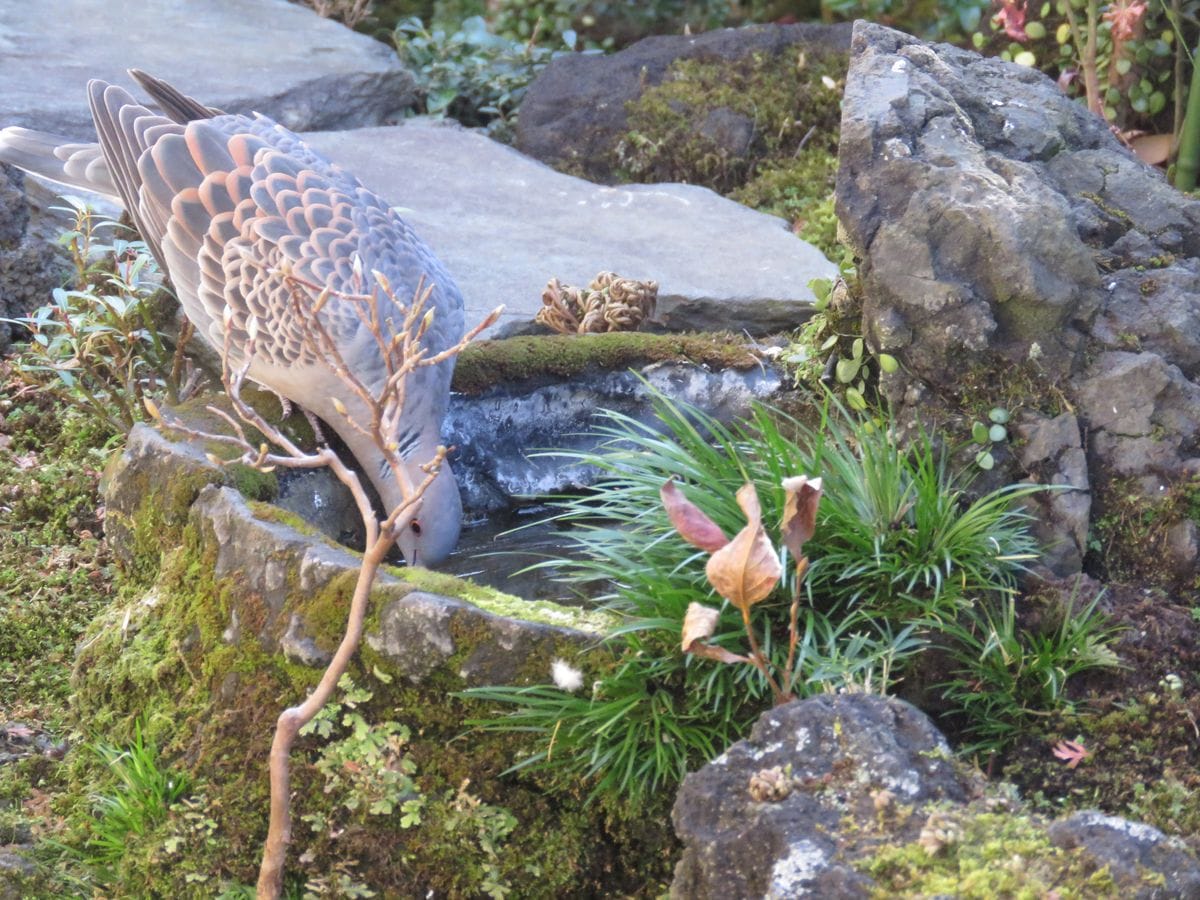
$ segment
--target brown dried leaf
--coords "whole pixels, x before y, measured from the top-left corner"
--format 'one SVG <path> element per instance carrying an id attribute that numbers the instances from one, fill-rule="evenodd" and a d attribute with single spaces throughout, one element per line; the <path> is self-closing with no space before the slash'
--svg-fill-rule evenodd
<path id="1" fill-rule="evenodd" d="M 748 481 L 737 493 L 736 498 L 739 506 L 747 517 L 748 524 L 757 524 L 761 522 L 761 507 L 754 484 Z"/>
<path id="2" fill-rule="evenodd" d="M 799 561 L 803 556 L 803 546 L 815 534 L 817 510 L 822 492 L 822 482 L 820 478 L 810 478 L 804 476 L 785 479 L 782 484 L 785 491 L 785 504 L 780 526 L 782 542 L 788 549 L 794 560 Z"/>
<path id="3" fill-rule="evenodd" d="M 688 605 L 682 627 L 682 649 L 685 653 L 690 651 L 693 643 L 709 637 L 714 633 L 720 614 L 718 610 L 693 602 Z"/>
<path id="4" fill-rule="evenodd" d="M 1141 161 L 1149 165 L 1163 165 L 1168 159 L 1172 148 L 1173 134 L 1144 134 L 1130 137 L 1129 144 L 1131 148 Z"/>
<path id="5" fill-rule="evenodd" d="M 769 596 L 778 582 L 782 571 L 780 561 L 760 522 L 751 521 L 725 546 L 713 554 L 706 567 L 706 573 L 709 581 L 719 593 L 735 606 L 744 611 Z"/>
<path id="6" fill-rule="evenodd" d="M 686 541 L 699 548 L 711 553 L 727 545 L 729 540 L 719 526 L 700 510 L 697 506 L 687 499 L 675 484 L 674 479 L 670 479 L 659 489 L 664 507 L 673 526 Z"/>
<path id="7" fill-rule="evenodd" d="M 699 641 L 695 641 L 687 652 L 695 656 L 714 660 L 719 662 L 731 664 L 752 662 L 749 658 L 735 654 L 718 646 L 709 645 Z"/>

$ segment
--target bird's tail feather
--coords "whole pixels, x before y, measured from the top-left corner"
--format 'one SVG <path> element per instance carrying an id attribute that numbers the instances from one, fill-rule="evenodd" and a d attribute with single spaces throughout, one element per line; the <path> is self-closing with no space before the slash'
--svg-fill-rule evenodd
<path id="1" fill-rule="evenodd" d="M 15 126 L 0 129 L 0 162 L 8 163 L 33 174 L 67 185 L 106 195 L 120 202 L 120 197 L 98 144 L 74 142 L 59 136 Z"/>
<path id="2" fill-rule="evenodd" d="M 129 73 L 160 107 L 164 115 L 178 124 L 185 124 L 190 121 L 209 118 L 223 114 L 220 110 L 208 107 L 181 92 L 173 86 L 138 69 L 129 69 Z"/>

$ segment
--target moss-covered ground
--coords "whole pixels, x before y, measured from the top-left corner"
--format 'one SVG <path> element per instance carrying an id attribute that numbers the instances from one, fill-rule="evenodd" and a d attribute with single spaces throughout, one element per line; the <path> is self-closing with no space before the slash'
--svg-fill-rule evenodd
<path id="1" fill-rule="evenodd" d="M 788 219 L 795 233 L 837 259 L 836 220 L 832 209 L 840 115 L 841 84 L 845 76 L 846 56 L 811 49 L 798 53 L 750 54 L 736 61 L 713 62 L 691 59 L 675 61 L 661 83 L 650 87 L 627 105 L 629 131 L 615 149 L 614 168 L 624 180 L 644 182 L 672 181 L 705 185 L 753 208 Z M 731 147 L 719 128 L 707 128 L 702 124 L 732 116 L 752 124 L 745 147 Z"/>

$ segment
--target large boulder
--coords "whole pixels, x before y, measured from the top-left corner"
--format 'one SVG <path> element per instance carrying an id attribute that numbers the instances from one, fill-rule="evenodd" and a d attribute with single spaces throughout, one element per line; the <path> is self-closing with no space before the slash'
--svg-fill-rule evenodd
<path id="1" fill-rule="evenodd" d="M 843 114 L 836 201 L 838 214 L 861 261 L 863 330 L 874 348 L 897 357 L 901 370 L 883 377 L 883 391 L 903 417 L 1003 404 L 1023 413 L 1017 432 L 1038 445 L 1035 450 L 1017 448 L 1008 476 L 1031 472 L 1049 482 L 1091 492 L 1090 498 L 1060 494 L 1041 499 L 1044 531 L 1057 572 L 1078 571 L 1087 551 L 1089 521 L 1133 520 L 1143 512 L 1163 518 L 1151 547 L 1138 547 L 1140 556 L 1164 550 L 1179 510 L 1161 504 L 1199 468 L 1195 424 L 1200 421 L 1200 391 L 1192 380 L 1200 363 L 1200 332 L 1194 320 L 1200 271 L 1200 203 L 1179 194 L 1117 142 L 1104 122 L 1067 98 L 1042 73 L 946 45 L 932 45 L 882 26 L 859 21 L 855 27 Z M 1165 580 L 1185 582 L 1196 572 L 1195 541 L 1176 540 Z M 1110 516 L 1116 497 L 1128 498 L 1130 486 L 1141 510 Z"/>
<path id="2" fill-rule="evenodd" d="M 684 847 L 670 892 L 678 900 L 723 900 L 727 898 L 854 900 L 885 896 L 947 896 L 960 889 L 972 896 L 1083 896 L 1200 897 L 1200 865 L 1179 839 L 1168 837 L 1150 826 L 1086 810 L 1052 822 L 1030 811 L 1009 793 L 985 786 L 982 776 L 953 761 L 944 737 L 923 713 L 902 701 L 864 694 L 846 694 L 796 701 L 763 714 L 747 738 L 683 781 L 671 817 Z"/>
<path id="3" fill-rule="evenodd" d="M 10 55 L 0 87 L 0 125 L 19 125 L 88 140 L 94 135 L 86 97 L 86 84 L 92 77 L 128 85 L 127 68 L 136 67 L 168 81 L 211 106 L 234 112 L 260 111 L 292 129 L 349 128 L 380 124 L 398 117 L 415 99 L 414 80 L 390 48 L 288 0 L 224 0 L 199 4 L 178 0 L 146 0 L 118 23 L 86 0 L 43 0 L 35 9 L 19 4 L 0 4 L 0 32 Z"/>
<path id="4" fill-rule="evenodd" d="M 817 60 L 830 56 L 844 58 L 849 39 L 849 25 L 794 24 L 716 30 L 696 35 L 651 36 L 611 56 L 572 54 L 557 57 L 530 86 L 521 106 L 517 127 L 517 148 L 551 165 L 603 181 L 612 180 L 622 166 L 620 145 L 628 141 L 631 127 L 627 107 L 666 79 L 673 67 L 685 61 L 722 66 L 729 72 L 749 58 L 785 58 L 793 69 L 803 61 L 813 64 L 814 91 L 821 77 L 815 72 Z M 710 143 L 715 152 L 738 158 L 750 152 L 757 136 L 755 120 L 725 107 L 704 111 L 695 122 L 695 137 Z"/>
<path id="5" fill-rule="evenodd" d="M 548 279 L 556 277 L 566 284 L 587 285 L 601 270 L 659 283 L 656 321 L 670 330 L 747 330 L 758 335 L 799 326 L 811 313 L 810 279 L 833 276 L 836 268 L 815 248 L 793 236 L 780 219 L 749 210 L 704 188 L 678 184 L 603 186 L 560 173 L 480 134 L 451 124 L 412 119 L 403 126 L 305 135 L 314 148 L 353 173 L 398 208 L 441 259 L 464 293 L 469 325 L 503 302 L 507 311 L 490 336 L 503 336 L 529 330 Z"/>
<path id="6" fill-rule="evenodd" d="M 704 768 L 688 776 L 681 787 L 671 817 L 685 848 L 670 891 L 673 898 L 703 900 L 737 897 L 869 897 L 871 882 L 852 865 L 864 853 L 850 849 L 863 829 L 874 830 L 875 823 L 889 818 L 889 834 L 900 840 L 917 840 L 930 805 L 942 802 L 964 803 L 978 787 L 953 764 L 947 742 L 923 713 L 903 701 L 867 695 L 832 695 L 791 703 L 761 716 L 750 734 Z"/>

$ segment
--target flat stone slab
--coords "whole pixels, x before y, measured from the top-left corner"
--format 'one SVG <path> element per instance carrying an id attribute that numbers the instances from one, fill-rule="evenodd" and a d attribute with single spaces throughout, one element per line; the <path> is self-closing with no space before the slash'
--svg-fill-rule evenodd
<path id="1" fill-rule="evenodd" d="M 837 268 L 815 248 L 791 234 L 784 220 L 748 209 L 705 188 L 680 184 L 602 186 L 560 173 L 474 131 L 451 124 L 416 119 L 399 126 L 304 135 L 315 149 L 346 168 L 394 205 L 441 258 L 464 292 L 469 326 L 502 302 L 508 309 L 491 337 L 521 332 L 541 307 L 541 294 L 549 278 L 557 277 L 566 284 L 585 285 L 599 272 L 609 270 L 628 278 L 656 280 L 660 286 L 656 320 L 673 330 L 746 330 L 758 335 L 798 327 L 811 313 L 810 279 L 835 276 Z"/>
<path id="2" fill-rule="evenodd" d="M 305 7 L 282 0 L 145 0 L 135 5 L 98 5 L 92 0 L 40 0 L 36 4 L 0 3 L 0 125 L 20 125 L 89 140 L 95 139 L 84 90 L 89 79 L 100 78 L 134 87 L 125 70 L 137 67 L 168 81 L 205 103 L 231 112 L 260 111 L 294 130 L 357 127 L 394 121 L 413 98 L 413 78 L 388 46 L 317 15 Z"/>

